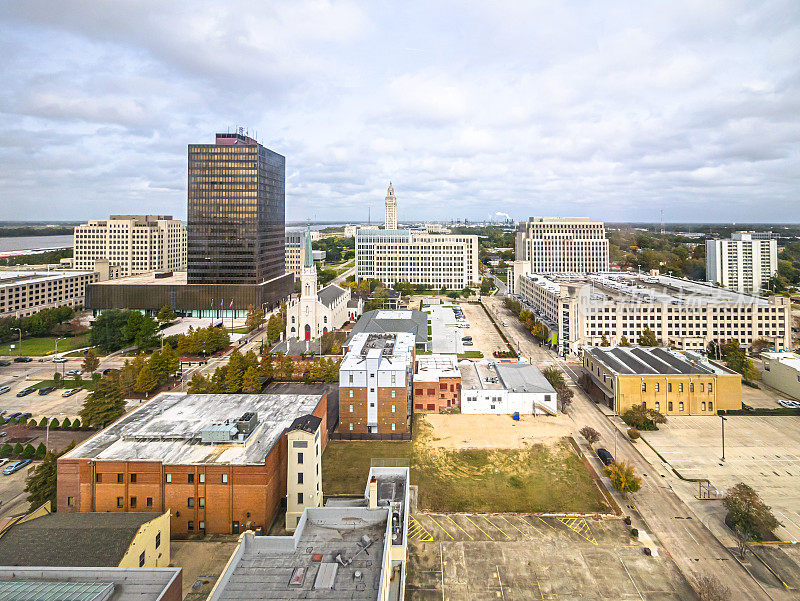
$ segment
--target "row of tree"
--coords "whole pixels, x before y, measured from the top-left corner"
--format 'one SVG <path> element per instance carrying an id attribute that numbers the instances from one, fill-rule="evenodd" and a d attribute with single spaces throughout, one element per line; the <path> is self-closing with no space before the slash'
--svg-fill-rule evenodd
<path id="1" fill-rule="evenodd" d="M 15 330 L 20 329 L 23 337 L 38 337 L 56 333 L 56 327 L 74 318 L 75 313 L 72 307 L 64 306 L 65 307 L 49 308 L 43 309 L 29 316 L 23 317 L 9 317 L 0 319 L 0 341 L 14 340 L 20 334 Z"/>
<path id="2" fill-rule="evenodd" d="M 262 376 L 259 370 L 259 363 L 256 354 L 251 350 L 244 355 L 236 348 L 230 355 L 228 363 L 217 368 L 211 376 L 205 376 L 195 373 L 189 383 L 188 391 L 192 394 L 206 394 L 237 393 L 241 392 L 252 394 L 260 392 L 262 385 Z"/>
<path id="3" fill-rule="evenodd" d="M 187 355 L 210 355 L 228 347 L 230 344 L 230 335 L 224 328 L 211 326 L 204 328 L 193 329 L 191 325 L 187 333 L 171 338 L 164 341 L 174 342 L 177 352 L 180 356 Z"/>
<path id="4" fill-rule="evenodd" d="M 46 451 L 45 443 L 40 443 L 35 449 L 30 443 L 24 446 L 18 441 L 13 447 L 10 443 L 7 443 L 0 448 L 0 458 L 35 459 L 39 460 L 44 458 Z"/>

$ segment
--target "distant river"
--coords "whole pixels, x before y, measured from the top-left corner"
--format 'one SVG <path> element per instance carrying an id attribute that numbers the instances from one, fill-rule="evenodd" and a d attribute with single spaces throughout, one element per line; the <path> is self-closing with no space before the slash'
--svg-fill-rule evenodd
<path id="1" fill-rule="evenodd" d="M 55 248 L 72 248 L 74 245 L 73 235 L 60 235 L 58 236 L 41 236 L 19 237 L 0 237 L 0 252 L 16 251 L 21 250 L 31 250 Z"/>

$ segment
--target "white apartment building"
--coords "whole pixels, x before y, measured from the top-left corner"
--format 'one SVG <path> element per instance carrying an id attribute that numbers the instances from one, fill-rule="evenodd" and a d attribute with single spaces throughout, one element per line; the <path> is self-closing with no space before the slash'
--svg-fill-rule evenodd
<path id="1" fill-rule="evenodd" d="M 741 292 L 757 293 L 766 288 L 770 278 L 776 274 L 778 269 L 777 240 L 767 237 L 768 232 L 736 232 L 730 239 L 706 240 L 706 257 L 707 281 Z"/>
<path id="2" fill-rule="evenodd" d="M 391 182 L 390 182 L 385 199 L 385 217 L 384 228 L 388 230 L 397 230 L 397 200 L 395 196 L 393 187 Z"/>
<path id="3" fill-rule="evenodd" d="M 433 289 L 459 290 L 478 283 L 480 279 L 478 267 L 478 237 L 474 235 L 440 235 L 402 230 L 369 230 L 359 229 L 356 238 L 356 251 L 355 274 L 357 282 L 367 279 L 378 279 L 388 286 L 404 280 L 413 284 L 421 284 Z"/>
<path id="4" fill-rule="evenodd" d="M 166 215 L 112 215 L 106 220 L 91 220 L 87 223 L 76 227 L 74 234 L 74 269 L 94 270 L 96 260 L 107 260 L 112 267 L 119 267 L 118 274 L 122 277 L 153 271 L 185 271 L 187 262 L 187 237 L 185 224 Z"/>
<path id="5" fill-rule="evenodd" d="M 605 273 L 589 275 L 529 275 L 518 278 L 517 296 L 549 329 L 548 342 L 557 346 L 560 352 L 578 353 L 583 346 L 600 346 L 604 336 L 612 346 L 617 346 L 623 336 L 633 345 L 646 328 L 652 330 L 661 344 L 682 350 L 706 348 L 709 343 L 737 339 L 745 349 L 757 338 L 768 339 L 776 350 L 789 349 L 791 341 L 791 307 L 789 298 L 778 296 L 766 298 L 724 289 L 706 283 L 659 275 Z"/>
<path id="6" fill-rule="evenodd" d="M 285 273 L 292 273 L 296 276 L 300 276 L 305 259 L 305 232 L 301 231 L 285 232 Z"/>
<path id="7" fill-rule="evenodd" d="M 531 217 L 528 221 L 518 224 L 515 242 L 515 260 L 512 264 L 508 279 L 509 291 L 512 295 L 516 291 L 517 280 L 521 275 L 559 273 L 588 273 L 605 272 L 609 270 L 609 243 L 605 235 L 605 228 L 603 222 L 592 222 L 587 218 Z"/>
<path id="8" fill-rule="evenodd" d="M 0 317 L 26 317 L 43 309 L 65 306 L 76 307 L 84 305 L 86 284 L 98 281 L 98 274 L 90 271 L 70 271 L 64 270 L 52 271 L 6 270 L 0 270 Z"/>
<path id="9" fill-rule="evenodd" d="M 285 529 L 290 532 L 294 532 L 306 507 L 321 507 L 323 498 L 321 464 L 322 450 L 322 419 L 310 414 L 296 418 L 287 431 L 287 504 L 285 520 Z"/>

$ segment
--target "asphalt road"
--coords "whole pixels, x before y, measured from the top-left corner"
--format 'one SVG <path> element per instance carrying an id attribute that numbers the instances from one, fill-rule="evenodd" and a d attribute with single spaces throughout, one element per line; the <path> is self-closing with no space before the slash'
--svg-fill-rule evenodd
<path id="1" fill-rule="evenodd" d="M 630 462 L 638 474 L 642 475 L 642 489 L 627 500 L 618 499 L 624 510 L 631 511 L 626 505 L 633 505 L 645 524 L 647 531 L 656 537 L 685 575 L 715 575 L 731 589 L 732 599 L 742 600 L 793 599 L 789 591 L 770 588 L 768 593 L 740 565 L 733 556 L 673 491 L 669 483 L 672 474 L 650 464 L 625 437 L 616 436 L 616 459 Z M 574 399 L 568 413 L 576 423 L 576 429 L 588 424 L 601 434 L 603 444 L 612 451 L 616 428 L 577 385 L 579 363 L 571 365 L 557 358 L 555 354 L 539 346 L 527 334 L 517 319 L 502 307 L 502 300 L 498 298 L 483 299 L 489 303 L 492 311 L 508 323 L 508 327 L 502 328 L 526 356 L 536 364 L 558 364 L 573 383 Z"/>

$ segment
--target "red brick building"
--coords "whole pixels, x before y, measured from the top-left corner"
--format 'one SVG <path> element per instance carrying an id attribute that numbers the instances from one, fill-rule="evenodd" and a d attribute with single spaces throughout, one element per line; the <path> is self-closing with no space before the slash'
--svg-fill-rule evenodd
<path id="1" fill-rule="evenodd" d="M 413 400 L 414 412 L 425 413 L 437 413 L 460 408 L 461 378 L 456 356 L 452 355 L 421 355 L 416 358 L 413 386 Z"/>
<path id="2" fill-rule="evenodd" d="M 327 394 L 205 395 L 163 394 L 133 411 L 57 460 L 57 512 L 95 512 L 170 511 L 172 534 L 211 533 L 237 533 L 249 528 L 269 527 L 286 492 L 287 446 L 285 431 L 301 415 L 312 414 L 322 419 L 322 448 L 327 444 Z"/>

